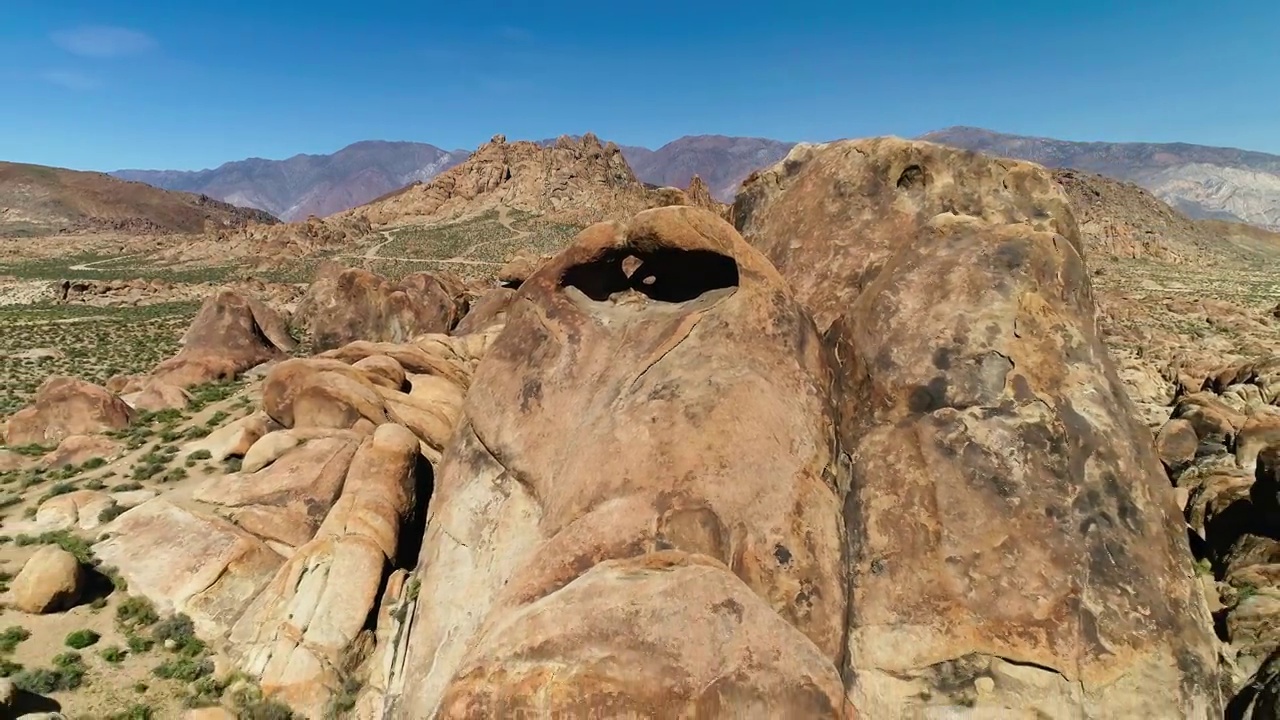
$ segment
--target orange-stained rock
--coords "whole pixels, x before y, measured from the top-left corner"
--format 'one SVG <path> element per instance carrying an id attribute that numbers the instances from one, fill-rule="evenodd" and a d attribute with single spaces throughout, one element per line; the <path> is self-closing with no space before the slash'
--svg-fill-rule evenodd
<path id="1" fill-rule="evenodd" d="M 1221 717 L 1215 641 L 1208 611 L 1192 570 L 1185 525 L 1146 428 L 1139 423 L 1098 334 L 1092 293 L 1068 201 L 1044 169 L 1026 163 L 992 159 L 935 145 L 885 138 L 796 148 L 786 160 L 748 181 L 734 208 L 745 238 L 771 258 L 815 317 L 837 362 L 842 439 L 854 472 L 844 518 L 849 544 L 850 600 L 846 687 L 854 711 L 871 718 L 923 717 L 930 713 L 987 713 L 981 717 Z"/>
<path id="2" fill-rule="evenodd" d="M 5 441 L 10 446 L 36 445 L 55 446 L 71 435 L 90 435 L 123 428 L 129 425 L 133 417 L 133 410 L 118 397 L 100 386 L 70 377 L 54 376 L 44 381 L 37 391 L 33 404 L 16 412 L 8 420 Z"/>
<path id="3" fill-rule="evenodd" d="M 392 716 L 497 717 L 528 710 L 540 716 L 588 717 L 588 710 L 752 718 L 768 707 L 773 717 L 835 717 L 843 702 L 838 671 L 845 621 L 842 500 L 828 390 L 831 379 L 815 328 L 773 268 L 716 215 L 684 206 L 643 212 L 626 224 L 596 224 L 523 284 L 503 330 L 476 371 L 465 405 L 466 420 L 440 465 L 419 567 L 421 584 L 403 665 L 388 684 Z"/>
<path id="4" fill-rule="evenodd" d="M 256 299 L 224 288 L 206 300 L 182 339 L 183 347 L 175 356 L 159 364 L 151 373 L 153 377 L 180 388 L 233 379 L 240 373 L 262 363 L 284 357 L 297 345 L 288 332 L 285 322 L 275 311 Z"/>
<path id="5" fill-rule="evenodd" d="M 124 451 L 124 445 L 121 441 L 102 435 L 71 435 L 62 440 L 55 450 L 45 455 L 41 460 L 41 465 L 48 468 L 60 468 L 70 466 L 80 466 L 92 460 L 110 461 L 116 458 Z"/>
<path id="6" fill-rule="evenodd" d="M 459 336 L 482 331 L 495 325 L 501 324 L 505 322 L 507 311 L 516 294 L 514 290 L 505 287 L 501 287 L 490 290 L 480 297 L 471 307 L 469 311 L 453 330 L 452 334 Z"/>
<path id="7" fill-rule="evenodd" d="M 355 442 L 344 437 L 323 437 L 310 440 L 284 453 L 278 460 L 255 472 L 211 477 L 198 488 L 193 497 L 200 501 L 231 508 L 231 517 L 236 524 L 262 538 L 297 547 L 309 541 L 337 499 L 355 451 Z"/>
<path id="8" fill-rule="evenodd" d="M 450 331 L 465 312 L 465 303 L 461 302 L 462 288 L 458 281 L 447 274 L 438 276 L 417 272 L 395 283 L 362 269 L 350 268 L 337 271 L 332 269 L 320 275 L 308 290 L 295 315 L 295 321 L 309 330 L 313 346 L 320 350 L 328 350 L 359 340 L 402 343 L 418 335 Z"/>

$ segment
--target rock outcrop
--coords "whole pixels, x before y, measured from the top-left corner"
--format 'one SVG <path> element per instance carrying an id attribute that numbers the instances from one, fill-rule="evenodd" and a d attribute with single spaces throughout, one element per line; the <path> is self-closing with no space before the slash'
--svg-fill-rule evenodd
<path id="1" fill-rule="evenodd" d="M 323 717 L 332 695 L 343 691 L 379 641 L 365 624 L 378 613 L 391 574 L 416 562 L 432 475 L 428 461 L 438 459 L 456 428 L 472 373 L 501 327 L 466 336 L 425 335 L 403 344 L 356 342 L 311 358 L 280 361 L 263 379 L 260 410 L 184 447 L 184 452 L 208 451 L 213 458 L 241 457 L 240 471 L 209 476 L 187 499 L 153 498 L 121 514 L 104 529 L 108 536 L 94 546 L 95 556 L 118 570 L 133 592 L 149 598 L 162 611 L 189 614 L 200 636 L 223 646 L 240 669 L 260 680 L 264 689 L 310 717 Z"/>
<path id="2" fill-rule="evenodd" d="M 283 358 L 297 346 L 289 333 L 285 322 L 274 310 L 255 298 L 225 289 L 208 297 L 182 339 L 182 348 L 174 357 L 159 364 L 151 373 L 151 380 L 163 382 L 179 388 L 233 379 L 240 373 L 262 363 Z"/>
<path id="3" fill-rule="evenodd" d="M 1004 716 L 1219 718 L 1221 709 L 1210 617 L 1192 570 L 1185 530 L 1149 435 L 1137 420 L 1099 336 L 1079 233 L 1064 195 L 1044 169 L 922 143 L 878 139 L 798 147 L 780 164 L 748 180 L 733 213 L 744 237 L 772 260 L 814 316 L 836 361 L 841 438 L 854 474 L 845 507 L 850 585 L 846 683 L 850 705 L 861 716 L 891 719 L 964 707 Z"/>
<path id="4" fill-rule="evenodd" d="M 357 340 L 402 343 L 420 335 L 447 332 L 455 326 L 467 309 L 460 280 L 448 274 L 414 273 L 395 283 L 365 270 L 327 264 L 321 271 L 297 309 L 294 322 L 309 331 L 314 348 L 322 350 L 333 349 Z"/>
<path id="5" fill-rule="evenodd" d="M 1202 578 L 1210 590 L 1226 644 L 1224 651 L 1231 689 L 1237 692 L 1232 716 L 1260 720 L 1271 717 L 1280 688 L 1276 681 L 1277 658 L 1280 653 L 1280 542 L 1275 537 L 1276 520 L 1280 518 L 1280 391 L 1280 358 L 1267 357 L 1212 369 L 1204 390 L 1177 399 L 1168 422 L 1160 431 L 1159 437 L 1184 436 L 1183 445 L 1196 444 L 1193 454 L 1167 466 L 1171 481 L 1177 486 L 1195 542 Z"/>
<path id="6" fill-rule="evenodd" d="M 120 429 L 130 425 L 134 411 L 117 396 L 100 386 L 70 377 L 55 376 L 47 379 L 38 389 L 33 404 L 15 413 L 8 419 L 5 440 L 9 446 L 36 445 L 57 445 L 72 435 L 90 435 Z"/>
<path id="7" fill-rule="evenodd" d="M 364 215 L 376 226 L 393 223 L 442 221 L 475 214 L 503 206 L 547 216 L 564 223 L 583 225 L 604 218 L 607 213 L 628 215 L 647 206 L 649 197 L 642 183 L 635 177 L 617 145 L 602 142 L 589 133 L 578 139 L 563 137 L 548 146 L 526 141 L 509 142 L 500 134 L 479 148 L 467 160 L 424 183 L 417 183 L 342 215 Z"/>
<path id="8" fill-rule="evenodd" d="M 844 701 L 839 674 L 846 601 L 841 506 L 848 479 L 840 480 L 824 355 L 814 327 L 774 269 L 723 221 L 706 211 L 677 207 L 642 212 L 627 224 L 596 224 L 522 285 L 503 332 L 479 367 L 466 402 L 465 421 L 440 466 L 418 574 L 422 578 L 401 665 L 386 683 L 393 715 L 419 717 L 649 715 L 835 717 Z"/>

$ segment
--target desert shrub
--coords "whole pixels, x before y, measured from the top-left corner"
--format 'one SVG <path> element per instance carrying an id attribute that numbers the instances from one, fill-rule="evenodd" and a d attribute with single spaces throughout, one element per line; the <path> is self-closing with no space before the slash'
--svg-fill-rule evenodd
<path id="1" fill-rule="evenodd" d="M 67 646 L 77 650 L 86 648 L 95 644 L 101 639 L 101 635 L 93 630 L 87 629 L 79 629 L 67 635 L 64 641 Z"/>

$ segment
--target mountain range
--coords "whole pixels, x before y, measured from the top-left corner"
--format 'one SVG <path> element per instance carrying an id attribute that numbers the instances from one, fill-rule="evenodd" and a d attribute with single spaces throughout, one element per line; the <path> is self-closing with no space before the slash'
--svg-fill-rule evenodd
<path id="1" fill-rule="evenodd" d="M 993 155 L 1029 160 L 1055 168 L 1072 168 L 1138 184 L 1190 217 L 1239 221 L 1280 230 L 1280 155 L 1187 144 L 1079 142 L 1006 134 L 978 128 L 954 127 L 925 134 L 919 138 Z M 470 153 L 461 149 L 449 151 L 424 143 L 369 141 L 355 143 L 331 155 L 300 155 L 277 161 L 253 158 L 202 171 L 120 170 L 112 175 L 169 189 L 203 194 L 238 205 L 260 208 L 288 221 L 313 215 L 324 216 L 364 204 L 415 182 L 423 182 L 462 162 Z M 784 158 L 795 143 L 772 139 L 703 135 L 682 137 L 655 150 L 637 146 L 621 146 L 620 150 L 638 179 L 651 185 L 685 187 L 695 173 L 706 182 L 715 198 L 728 203 L 745 177 Z"/>

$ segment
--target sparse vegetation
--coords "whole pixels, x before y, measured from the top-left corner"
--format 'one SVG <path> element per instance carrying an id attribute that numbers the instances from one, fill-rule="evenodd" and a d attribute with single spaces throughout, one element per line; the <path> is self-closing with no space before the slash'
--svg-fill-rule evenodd
<path id="1" fill-rule="evenodd" d="M 65 645 L 76 650 L 84 649 L 95 644 L 101 639 L 101 635 L 95 631 L 88 629 L 82 629 L 73 632 L 68 635 L 65 640 Z"/>

